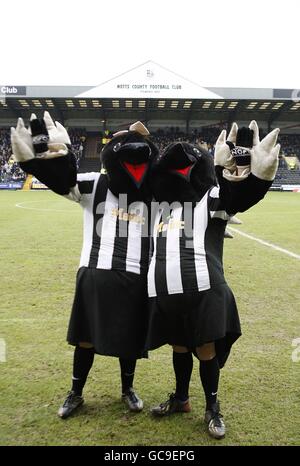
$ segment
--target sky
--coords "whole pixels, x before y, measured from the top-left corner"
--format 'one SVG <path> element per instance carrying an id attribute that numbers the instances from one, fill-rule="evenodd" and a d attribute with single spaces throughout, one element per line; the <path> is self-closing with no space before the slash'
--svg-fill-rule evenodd
<path id="1" fill-rule="evenodd" d="M 205 0 L 105 0 L 49 0 L 45 2 L 38 0 L 17 1 L 3 7 L 0 25 L 1 54 L 0 59 L 0 85 L 97 85 L 145 62 L 151 60 L 205 87 L 239 87 L 300 88 L 299 0 L 272 1 L 268 0 Z"/>

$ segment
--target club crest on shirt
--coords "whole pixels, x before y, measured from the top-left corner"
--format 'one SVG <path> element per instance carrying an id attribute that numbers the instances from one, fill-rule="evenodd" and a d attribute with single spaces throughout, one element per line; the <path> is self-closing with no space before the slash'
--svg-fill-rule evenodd
<path id="1" fill-rule="evenodd" d="M 119 220 L 122 220 L 126 222 L 132 222 L 144 225 L 146 220 L 144 216 L 140 215 L 139 215 L 135 212 L 126 212 L 124 209 L 120 208 L 113 208 L 111 211 L 112 216 L 119 218 Z"/>
<path id="2" fill-rule="evenodd" d="M 165 222 L 161 222 L 157 225 L 156 229 L 158 234 L 159 233 L 164 232 L 170 230 L 178 230 L 176 229 L 183 230 L 185 227 L 185 222 L 181 220 L 173 219 L 169 219 L 171 220 L 167 223 Z"/>

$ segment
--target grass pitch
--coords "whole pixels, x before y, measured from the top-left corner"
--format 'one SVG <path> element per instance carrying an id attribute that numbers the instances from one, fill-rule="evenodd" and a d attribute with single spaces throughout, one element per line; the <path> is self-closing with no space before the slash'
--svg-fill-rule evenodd
<path id="1" fill-rule="evenodd" d="M 82 217 L 80 207 L 49 192 L 0 192 L 0 286 L 1 290 L 0 311 L 0 339 L 6 343 L 6 362 L 0 362 L 0 445 L 183 445 L 300 445 L 300 363 L 292 360 L 293 340 L 300 337 L 300 260 L 236 234 L 234 240 L 226 240 L 224 260 L 227 280 L 236 297 L 240 313 L 243 335 L 234 346 L 229 361 L 221 373 L 219 397 L 227 428 L 226 438 L 220 442 L 214 441 L 207 436 L 203 422 L 204 398 L 199 380 L 197 360 L 195 360 L 190 392 L 192 407 L 191 413 L 159 420 L 150 418 L 149 408 L 164 399 L 175 387 L 171 360 L 171 348 L 164 347 L 151 353 L 149 360 L 138 361 L 135 386 L 145 403 L 145 410 L 139 414 L 128 413 L 120 400 L 119 362 L 114 358 L 97 356 L 85 389 L 85 404 L 75 416 L 62 422 L 55 414 L 70 385 L 73 350 L 65 340 L 82 240 Z M 239 217 L 245 223 L 235 228 L 300 255 L 300 193 L 268 193 L 264 201 Z"/>

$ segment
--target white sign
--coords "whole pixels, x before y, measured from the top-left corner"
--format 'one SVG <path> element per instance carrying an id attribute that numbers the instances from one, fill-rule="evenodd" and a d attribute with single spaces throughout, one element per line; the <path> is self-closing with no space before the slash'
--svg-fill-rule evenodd
<path id="1" fill-rule="evenodd" d="M 174 73 L 151 61 L 145 63 L 104 83 L 75 97 L 98 98 L 152 98 L 191 99 L 222 99 L 222 97 Z"/>
<path id="2" fill-rule="evenodd" d="M 26 87 L 24 86 L 10 86 L 4 85 L 6 86 L 0 86 L 0 95 L 12 95 L 10 96 L 19 95 L 26 96 Z"/>

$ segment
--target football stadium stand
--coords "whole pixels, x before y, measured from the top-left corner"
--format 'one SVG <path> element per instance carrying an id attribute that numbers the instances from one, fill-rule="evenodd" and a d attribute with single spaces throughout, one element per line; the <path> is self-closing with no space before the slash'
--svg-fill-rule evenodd
<path id="1" fill-rule="evenodd" d="M 26 179 L 26 175 L 20 168 L 18 164 L 14 162 L 10 141 L 10 130 L 4 128 L 0 130 L 0 189 L 21 189 Z M 80 128 L 70 128 L 69 133 L 72 145 L 72 149 L 75 155 L 78 168 L 80 164 L 80 160 L 84 157 L 87 136 L 85 130 Z"/>
<path id="2" fill-rule="evenodd" d="M 17 117 L 23 117 L 27 123 L 32 113 L 37 113 L 40 118 L 45 109 L 68 129 L 80 172 L 100 169 L 99 155 L 103 146 L 116 130 L 125 129 L 134 121 L 140 120 L 148 127 L 155 143 L 162 149 L 171 141 L 180 140 L 205 145 L 213 157 L 214 145 L 221 129 L 229 129 L 233 121 L 237 121 L 240 126 L 248 125 L 251 120 L 257 120 L 262 131 L 261 137 L 277 127 L 281 129 L 280 137 L 281 153 L 279 168 L 273 187 L 277 189 L 287 190 L 300 189 L 300 126 L 299 122 L 300 102 L 300 90 L 274 88 L 239 88 L 203 87 L 199 84 L 176 74 L 155 62 L 149 61 L 95 86 L 34 86 L 0 85 L 0 129 L 0 169 L 0 187 L 5 187 L 9 183 L 17 183 L 11 187 L 24 184 L 24 175 L 11 158 L 9 127 L 15 125 Z"/>
<path id="3" fill-rule="evenodd" d="M 110 131 L 94 133 L 88 133 L 84 128 L 69 128 L 69 132 L 72 144 L 72 148 L 76 158 L 79 172 L 99 171 L 100 167 L 100 163 L 99 159 L 101 149 L 113 134 Z M 281 134 L 279 140 L 281 147 L 281 153 L 278 171 L 274 182 L 273 187 L 277 188 L 281 186 L 300 185 L 300 135 L 286 134 Z M 174 127 L 166 128 L 155 131 L 151 136 L 154 143 L 162 150 L 172 141 L 185 141 L 197 144 L 205 144 L 212 157 L 214 154 L 214 144 L 223 126 L 215 126 L 217 127 L 202 128 L 201 131 L 194 130 L 191 134 L 187 134 Z M 8 129 L 0 129 L 0 182 L 5 183 L 11 182 L 24 183 L 26 176 L 13 160 L 10 142 L 10 133 Z"/>

